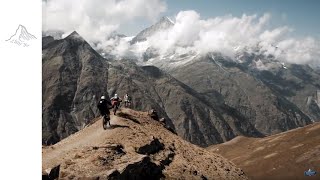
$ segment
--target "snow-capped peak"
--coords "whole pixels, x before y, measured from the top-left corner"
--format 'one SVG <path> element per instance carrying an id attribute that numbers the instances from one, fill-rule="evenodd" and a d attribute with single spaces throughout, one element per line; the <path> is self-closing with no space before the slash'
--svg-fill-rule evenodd
<path id="1" fill-rule="evenodd" d="M 173 25 L 174 23 L 170 18 L 166 16 L 167 20 L 169 20 Z"/>
<path id="2" fill-rule="evenodd" d="M 137 34 L 137 36 L 132 39 L 131 44 L 133 44 L 137 42 L 145 41 L 147 38 L 160 31 L 166 30 L 174 25 L 173 21 L 171 20 L 167 17 L 162 17 L 157 23 L 145 29 L 144 30 Z"/>

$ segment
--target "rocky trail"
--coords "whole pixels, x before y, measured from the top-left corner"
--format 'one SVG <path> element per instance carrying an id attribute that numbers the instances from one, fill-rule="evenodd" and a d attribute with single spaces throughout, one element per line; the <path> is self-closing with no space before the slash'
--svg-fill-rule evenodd
<path id="1" fill-rule="evenodd" d="M 42 167 L 43 175 L 43 179 L 52 179 L 56 178 L 61 179 L 248 179 L 243 171 L 221 156 L 188 142 L 165 128 L 163 123 L 153 120 L 149 117 L 147 112 L 140 112 L 127 109 L 123 109 L 115 116 L 111 115 L 111 127 L 105 130 L 102 127 L 101 117 L 93 120 L 94 123 L 54 145 L 50 146 L 44 146 L 42 149 L 43 163 Z"/>
<path id="2" fill-rule="evenodd" d="M 114 124 L 113 127 L 109 127 L 109 129 L 105 130 L 102 127 L 102 118 L 96 119 L 96 123 L 95 123 L 79 132 L 76 133 L 54 145 L 45 147 L 43 149 L 43 154 L 46 154 L 43 157 L 43 167 L 44 169 L 55 166 L 62 162 L 70 153 L 76 150 L 81 149 L 87 147 L 91 147 L 95 145 L 98 146 L 102 143 L 113 133 L 118 130 L 115 128 L 125 128 L 118 124 L 121 124 L 118 117 L 111 115 L 111 123 Z"/>

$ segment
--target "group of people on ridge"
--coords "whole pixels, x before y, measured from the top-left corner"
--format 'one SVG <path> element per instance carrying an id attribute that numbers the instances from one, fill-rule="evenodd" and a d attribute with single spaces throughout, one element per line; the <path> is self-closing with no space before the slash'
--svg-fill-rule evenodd
<path id="1" fill-rule="evenodd" d="M 102 95 L 97 106 L 100 112 L 100 113 L 103 117 L 103 121 L 109 123 L 109 126 L 111 126 L 110 121 L 110 113 L 109 109 L 111 109 L 113 108 L 114 115 L 116 115 L 116 111 L 120 106 L 121 101 L 122 103 L 122 99 L 116 94 L 114 94 L 114 96 L 109 100 L 105 98 L 107 97 L 103 96 Z M 131 98 L 127 93 L 124 97 L 124 99 L 125 107 L 129 107 L 131 104 Z"/>

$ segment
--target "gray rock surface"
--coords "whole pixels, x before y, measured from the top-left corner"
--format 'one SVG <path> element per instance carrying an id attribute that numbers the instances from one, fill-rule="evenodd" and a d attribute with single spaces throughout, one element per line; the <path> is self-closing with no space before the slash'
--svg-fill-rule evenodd
<path id="1" fill-rule="evenodd" d="M 258 137 L 262 136 L 248 120 L 240 113 L 225 104 L 218 104 L 202 95 L 163 71 L 153 66 L 145 66 L 141 67 L 130 61 L 123 60 L 121 61 L 111 61 L 110 64 L 108 80 L 109 95 L 116 93 L 121 96 L 128 92 L 132 97 L 132 105 L 133 109 L 146 111 L 154 108 L 157 111 L 159 118 L 165 117 L 166 121 L 166 125 L 175 130 L 178 135 L 191 142 L 202 146 L 206 146 L 226 141 L 232 139 L 237 135 L 241 135 Z"/>
<path id="2" fill-rule="evenodd" d="M 304 126 L 311 123 L 314 120 L 320 120 L 319 111 L 313 102 L 313 112 L 306 104 L 308 96 L 315 97 L 319 84 L 320 76 L 313 72 L 312 69 L 304 70 L 308 66 L 298 65 L 289 65 L 288 69 L 278 68 L 267 70 L 259 70 L 251 68 L 248 64 L 240 64 L 217 55 L 214 59 L 209 55 L 186 65 L 182 68 L 177 68 L 169 72 L 175 77 L 196 90 L 198 92 L 215 103 L 227 105 L 239 113 L 253 125 L 260 132 L 267 135 L 282 132 L 294 128 Z"/>
<path id="3" fill-rule="evenodd" d="M 107 73 L 108 63 L 99 54 L 94 51 L 86 41 L 75 32 L 74 32 L 67 37 L 63 39 L 50 42 L 43 47 L 42 56 L 42 68 L 43 72 L 42 77 L 43 111 L 42 131 L 43 135 L 42 142 L 44 144 L 53 144 L 79 130 L 92 119 L 99 115 L 96 106 L 97 102 L 101 95 L 107 95 Z"/>

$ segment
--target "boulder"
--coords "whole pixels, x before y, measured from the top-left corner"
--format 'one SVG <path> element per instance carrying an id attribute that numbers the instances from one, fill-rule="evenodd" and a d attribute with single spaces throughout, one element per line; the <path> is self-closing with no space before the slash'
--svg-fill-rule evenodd
<path id="1" fill-rule="evenodd" d="M 159 141 L 159 139 L 152 137 L 152 140 L 147 144 L 141 147 L 139 147 L 136 151 L 137 153 L 142 154 L 148 155 L 157 153 L 158 152 L 164 149 L 164 144 Z"/>
<path id="2" fill-rule="evenodd" d="M 52 168 L 49 168 L 42 172 L 42 179 L 45 180 L 51 180 L 58 179 L 60 171 L 60 165 L 56 166 Z"/>
<path id="3" fill-rule="evenodd" d="M 109 172 L 108 179 L 124 179 L 128 180 L 145 179 L 160 179 L 165 177 L 162 172 L 162 167 L 156 164 L 151 161 L 150 157 L 146 156 L 143 156 L 134 162 L 129 164 L 126 166 L 121 170 L 112 170 L 112 172 Z"/>

